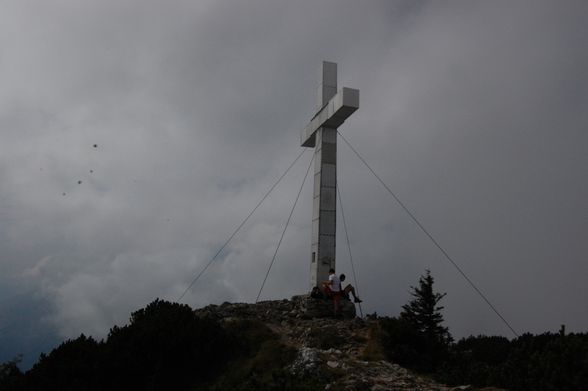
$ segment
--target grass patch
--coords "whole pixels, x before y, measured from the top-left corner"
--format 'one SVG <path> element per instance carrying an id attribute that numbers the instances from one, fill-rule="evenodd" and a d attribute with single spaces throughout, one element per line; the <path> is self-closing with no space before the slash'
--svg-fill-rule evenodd
<path id="1" fill-rule="evenodd" d="M 280 342 L 279 337 L 261 322 L 249 320 L 243 320 L 230 323 L 226 327 L 229 334 L 237 334 L 240 338 L 239 346 L 234 347 L 238 350 L 238 357 L 228 363 L 226 369 L 207 389 L 211 391 L 231 390 L 236 391 L 256 390 L 263 391 L 272 391 L 276 390 L 295 391 L 313 389 L 320 389 L 323 382 L 317 377 L 307 376 L 303 378 L 294 375 L 287 369 L 292 363 L 296 357 L 297 352 L 294 348 L 287 346 Z"/>
<path id="2" fill-rule="evenodd" d="M 323 350 L 331 349 L 332 348 L 337 349 L 341 347 L 341 345 L 345 343 L 345 339 L 340 335 L 336 329 L 332 328 L 323 328 L 321 329 L 314 329 L 310 331 L 309 336 L 309 346 L 315 348 Z"/>
<path id="3" fill-rule="evenodd" d="M 367 341 L 363 352 L 361 358 L 366 361 L 378 361 L 386 359 L 384 353 L 381 343 L 381 335 L 382 331 L 378 322 L 373 322 L 375 323 L 370 324 Z"/>

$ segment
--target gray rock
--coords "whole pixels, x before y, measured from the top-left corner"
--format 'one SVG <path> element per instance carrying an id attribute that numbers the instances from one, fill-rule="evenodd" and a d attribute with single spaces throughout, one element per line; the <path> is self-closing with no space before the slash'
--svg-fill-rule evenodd
<path id="1" fill-rule="evenodd" d="M 378 322 L 378 318 L 362 319 L 356 317 L 355 304 L 342 299 L 343 313 L 341 318 L 333 318 L 333 301 L 313 299 L 308 295 L 298 295 L 289 300 L 265 301 L 254 304 L 225 302 L 219 306 L 211 305 L 195 310 L 198 316 L 215 318 L 225 322 L 232 322 L 249 319 L 262 322 L 280 337 L 281 341 L 297 350 L 296 358 L 286 369 L 296 376 L 303 378 L 307 376 L 324 377 L 326 370 L 336 376 L 325 376 L 324 389 L 363 391 L 415 390 L 430 391 L 463 391 L 474 390 L 469 386 L 464 386 L 451 388 L 420 377 L 397 365 L 386 361 L 365 361 L 362 353 L 368 341 L 370 327 Z"/>
<path id="2" fill-rule="evenodd" d="M 300 309 L 303 313 L 305 318 L 329 318 L 335 316 L 333 300 L 315 299 L 306 294 L 302 296 L 296 296 Z M 356 309 L 354 304 L 348 300 L 340 300 L 341 308 L 341 313 L 338 315 L 345 319 L 352 319 L 356 317 Z"/>

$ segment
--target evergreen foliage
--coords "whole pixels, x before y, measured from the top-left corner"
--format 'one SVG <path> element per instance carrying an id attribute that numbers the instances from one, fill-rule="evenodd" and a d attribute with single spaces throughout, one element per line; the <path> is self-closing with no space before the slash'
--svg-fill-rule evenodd
<path id="1" fill-rule="evenodd" d="M 104 344 L 96 342 L 93 338 L 89 338 L 82 334 L 76 340 L 68 340 L 64 342 L 55 349 L 48 355 L 42 354 L 37 364 L 35 364 L 31 370 L 26 373 L 23 389 L 67 390 L 80 389 L 87 389 L 91 390 L 96 389 L 94 385 L 101 374 L 94 370 L 100 366 L 101 356 L 101 348 Z"/>
<path id="2" fill-rule="evenodd" d="M 17 364 L 23 359 L 19 356 L 7 362 L 0 364 L 0 390 L 3 386 L 8 387 L 12 387 L 16 385 L 21 380 L 23 375 Z"/>
<path id="3" fill-rule="evenodd" d="M 288 391 L 318 389 L 333 375 L 326 372 L 300 378 L 294 375 L 287 369 L 295 356 L 295 350 L 283 344 L 277 335 L 261 322 L 249 320 L 235 320 L 221 323 L 214 319 L 198 317 L 188 306 L 158 300 L 133 313 L 128 325 L 112 328 L 106 340 L 98 341 L 84 335 L 64 342 L 47 355 L 42 355 L 33 368 L 23 374 L 18 367 L 19 357 L 0 365 L 0 391 L 53 390 L 158 390 L 162 389 L 185 390 L 284 390 Z M 364 355 L 366 359 L 380 360 L 382 356 L 405 367 L 431 374 L 439 381 L 452 385 L 471 384 L 478 387 L 497 386 L 513 391 L 579 391 L 588 389 L 588 333 L 566 334 L 563 326 L 559 333 L 525 334 L 511 341 L 504 337 L 472 336 L 453 343 L 448 330 L 442 324 L 439 302 L 445 295 L 433 291 L 433 279 L 428 271 L 419 281 L 418 289 L 413 287 L 413 300 L 405 306 L 399 318 L 380 318 L 373 325 Z M 318 346 L 328 347 L 337 342 L 336 335 L 315 335 Z"/>
<path id="4" fill-rule="evenodd" d="M 199 317 L 186 305 L 156 300 L 144 308 L 132 313 L 129 324 L 121 327 L 114 325 L 104 342 L 82 335 L 76 339 L 66 341 L 46 355 L 42 355 L 37 363 L 23 375 L 17 367 L 18 359 L 0 365 L 0 391 L 55 390 L 66 391 L 71 390 L 211 390 L 283 390 L 290 391 L 314 389 L 325 379 L 321 378 L 296 378 L 286 369 L 295 357 L 295 349 L 285 346 L 275 334 L 259 321 L 237 320 L 221 323 L 215 319 Z"/>
<path id="5" fill-rule="evenodd" d="M 122 327 L 112 327 L 104 348 L 104 355 L 110 358 L 103 367 L 109 373 L 116 374 L 116 386 L 126 390 L 132 388 L 137 379 L 141 379 L 149 388 L 158 389 L 169 387 L 173 389 L 187 389 L 194 380 L 205 381 L 220 370 L 235 342 L 215 320 L 198 318 L 189 306 L 157 300 L 144 308 L 133 313 L 129 325 Z"/>
<path id="6" fill-rule="evenodd" d="M 429 270 L 426 270 L 426 275 L 420 277 L 418 287 L 411 287 L 413 299 L 409 303 L 402 306 L 402 311 L 400 314 L 400 319 L 412 327 L 416 333 L 423 335 L 429 341 L 433 341 L 437 344 L 444 345 L 448 345 L 452 340 L 447 327 L 442 327 L 443 317 L 440 311 L 445 308 L 438 305 L 439 301 L 447 294 L 445 293 L 441 294 L 433 290 L 434 279 L 431 275 Z"/>
<path id="7" fill-rule="evenodd" d="M 588 334 L 584 333 L 577 334 L 547 333 L 536 335 L 526 333 L 511 341 L 501 337 L 492 337 L 482 336 L 465 338 L 452 346 L 447 360 L 440 366 L 437 377 L 442 381 L 449 383 L 467 383 L 481 386 L 494 385 L 504 387 L 512 391 L 549 391 L 558 390 L 575 391 L 586 390 L 588 386 Z"/>
<path id="8" fill-rule="evenodd" d="M 155 390 L 165 389 L 184 390 L 203 384 L 219 373 L 232 353 L 232 348 L 238 345 L 236 336 L 229 334 L 216 320 L 200 318 L 186 305 L 157 300 L 144 308 L 133 313 L 128 325 L 112 328 L 106 340 L 98 342 L 83 335 L 75 339 L 64 342 L 48 355 L 41 355 L 40 360 L 25 374 L 10 383 L 6 381 L 0 382 L 0 390 L 127 390 L 132 389 Z"/>
<path id="9" fill-rule="evenodd" d="M 293 375 L 287 367 L 295 358 L 297 350 L 281 343 L 279 337 L 260 322 L 247 320 L 239 320 L 228 324 L 227 329 L 229 333 L 240 336 L 241 342 L 238 348 L 239 352 L 231 359 L 222 375 L 208 386 L 208 391 L 222 391 L 226 390 L 239 391 L 303 391 L 323 388 L 327 376 L 307 376 L 303 378 Z"/>
<path id="10" fill-rule="evenodd" d="M 435 292 L 433 288 L 434 280 L 427 269 L 426 275 L 419 278 L 419 287 L 411 287 L 413 299 L 404 306 L 399 318 L 385 318 L 380 320 L 380 327 L 379 334 L 385 355 L 392 361 L 407 367 L 426 372 L 432 372 L 446 356 L 448 347 L 452 339 L 447 328 L 442 326 L 443 318 L 441 311 L 443 307 L 438 305 L 439 301 L 446 295 Z"/>
<path id="11" fill-rule="evenodd" d="M 469 384 L 479 387 L 496 386 L 505 388 L 511 391 L 552 391 L 556 390 L 577 391 L 588 389 L 588 333 L 566 334 L 563 326 L 559 333 L 547 333 L 536 335 L 526 333 L 511 341 L 504 337 L 494 336 L 472 336 L 453 343 L 448 329 L 442 326 L 443 319 L 439 302 L 445 295 L 433 292 L 433 279 L 428 270 L 426 276 L 421 276 L 418 288 L 413 287 L 413 300 L 404 306 L 399 318 L 380 318 L 378 324 L 371 334 L 373 338 L 378 340 L 385 356 L 390 360 L 408 368 L 431 374 L 439 381 L 452 385 Z"/>

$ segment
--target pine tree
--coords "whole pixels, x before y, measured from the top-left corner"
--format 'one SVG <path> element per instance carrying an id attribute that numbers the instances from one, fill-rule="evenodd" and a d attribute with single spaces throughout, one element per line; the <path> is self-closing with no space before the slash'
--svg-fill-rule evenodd
<path id="1" fill-rule="evenodd" d="M 426 270 L 426 276 L 421 275 L 418 287 L 411 286 L 413 299 L 409 303 L 402 306 L 403 309 L 400 315 L 401 320 L 408 322 L 416 331 L 425 335 L 429 341 L 446 346 L 453 340 L 447 328 L 442 326 L 443 318 L 441 311 L 444 307 L 438 305 L 439 301 L 447 294 L 433 291 L 433 286 L 434 280 L 429 270 Z"/>

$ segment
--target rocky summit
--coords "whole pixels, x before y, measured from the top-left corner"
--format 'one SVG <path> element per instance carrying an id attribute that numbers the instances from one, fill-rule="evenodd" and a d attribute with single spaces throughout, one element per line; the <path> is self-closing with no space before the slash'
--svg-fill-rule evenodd
<path id="1" fill-rule="evenodd" d="M 375 317 L 363 319 L 355 316 L 355 305 L 343 299 L 343 316 L 334 317 L 332 302 L 320 299 L 314 299 L 307 295 L 294 296 L 291 300 L 265 301 L 256 304 L 236 303 L 224 303 L 220 305 L 210 305 L 195 311 L 199 316 L 215 318 L 223 322 L 229 322 L 250 319 L 263 322 L 272 332 L 279 336 L 282 343 L 296 350 L 296 357 L 287 369 L 297 377 L 318 377 L 326 379 L 320 389 L 329 390 L 358 390 L 382 391 L 386 390 L 453 391 L 475 390 L 470 386 L 450 387 L 433 381 L 385 360 L 380 356 L 370 352 L 371 335 L 370 331 L 378 321 Z M 485 391 L 498 390 L 486 387 Z"/>

